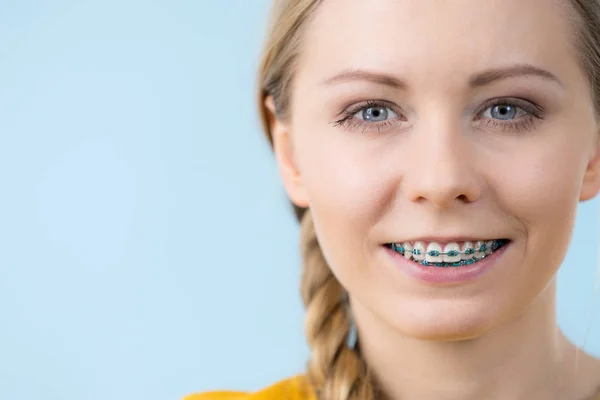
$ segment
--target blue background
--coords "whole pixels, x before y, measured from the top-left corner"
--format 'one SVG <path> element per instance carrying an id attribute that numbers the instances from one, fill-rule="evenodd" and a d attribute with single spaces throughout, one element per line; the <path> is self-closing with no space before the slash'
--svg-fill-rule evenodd
<path id="1" fill-rule="evenodd" d="M 269 150 L 260 130 L 254 102 L 256 64 L 266 22 L 268 0 L 94 0 L 0 0 L 0 399 L 103 399 L 177 399 L 192 392 L 221 388 L 252 390 L 301 371 L 308 354 L 303 335 L 302 309 L 298 292 L 299 264 L 297 227 L 289 208 Z M 573 245 L 560 275 L 559 320 L 573 341 L 582 344 L 589 327 L 586 350 L 600 356 L 600 293 L 593 299 L 598 241 L 598 201 L 582 205 Z"/>

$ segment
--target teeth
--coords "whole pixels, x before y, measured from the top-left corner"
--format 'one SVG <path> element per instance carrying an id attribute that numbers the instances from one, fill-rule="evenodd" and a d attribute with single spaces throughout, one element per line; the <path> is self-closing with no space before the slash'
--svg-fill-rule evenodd
<path id="1" fill-rule="evenodd" d="M 460 246 L 456 243 L 450 243 L 445 246 L 444 251 L 445 255 L 443 257 L 443 261 L 448 263 L 452 263 L 459 262 L 461 259 L 460 250 Z M 451 256 L 453 255 L 447 255 L 452 252 L 453 252 L 457 255 Z"/>
<path id="2" fill-rule="evenodd" d="M 463 245 L 461 257 L 461 260 L 470 260 L 472 257 L 473 259 L 473 254 L 469 254 L 474 248 L 473 243 L 468 241 L 463 244 Z"/>
<path id="3" fill-rule="evenodd" d="M 412 252 L 413 248 L 411 244 L 408 242 L 404 242 L 403 245 L 404 250 L 405 248 L 404 257 L 407 259 L 411 259 L 412 257 Z"/>
<path id="4" fill-rule="evenodd" d="M 480 251 L 481 247 L 486 243 L 482 241 L 477 241 L 475 244 L 475 252 L 474 256 L 476 259 L 480 259 L 484 257 L 485 256 L 485 252 L 482 252 Z"/>
<path id="5" fill-rule="evenodd" d="M 413 258 L 417 261 L 423 261 L 425 258 L 425 251 L 426 251 L 424 242 L 418 241 L 414 243 L 413 252 Z"/>
<path id="6" fill-rule="evenodd" d="M 430 263 L 434 263 L 443 262 L 443 259 L 441 255 L 442 249 L 441 245 L 438 244 L 434 242 L 433 242 L 428 245 L 426 252 L 425 261 L 429 262 Z"/>
<path id="7" fill-rule="evenodd" d="M 440 263 L 455 264 L 463 261 L 462 265 L 465 265 L 464 261 L 470 264 L 474 261 L 482 259 L 489 255 L 501 245 L 500 241 L 492 240 L 486 242 L 482 241 L 478 241 L 474 243 L 469 241 L 462 243 L 462 246 L 456 242 L 449 243 L 444 246 L 436 242 L 432 242 L 428 244 L 421 241 L 414 242 L 414 246 L 411 242 L 398 243 L 393 245 L 392 249 L 402 255 L 407 259 L 411 259 L 419 263 L 423 262 L 427 263 L 440 265 Z"/>
<path id="8" fill-rule="evenodd" d="M 487 247 L 487 248 L 485 252 L 486 255 L 490 255 L 492 252 L 492 247 L 494 243 L 494 241 L 488 241 L 487 243 L 486 241 Z"/>

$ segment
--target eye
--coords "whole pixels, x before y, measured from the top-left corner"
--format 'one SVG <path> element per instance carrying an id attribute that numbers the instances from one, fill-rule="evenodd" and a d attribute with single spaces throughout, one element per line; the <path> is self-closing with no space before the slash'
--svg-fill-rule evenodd
<path id="1" fill-rule="evenodd" d="M 382 106 L 369 106 L 363 108 L 354 114 L 353 117 L 363 121 L 372 122 L 382 122 L 387 120 L 392 119 L 398 118 L 398 116 L 391 108 Z"/>
<path id="2" fill-rule="evenodd" d="M 526 99 L 514 98 L 503 98 L 499 99 L 492 99 L 482 105 L 475 119 L 479 123 L 481 127 L 500 130 L 503 132 L 511 132 L 515 133 L 523 131 L 532 131 L 536 126 L 537 122 L 544 120 L 545 116 L 545 112 L 544 108 Z"/>
<path id="3" fill-rule="evenodd" d="M 358 131 L 364 134 L 368 134 L 375 133 L 380 134 L 389 132 L 402 127 L 406 121 L 399 107 L 393 103 L 383 100 L 369 100 L 351 106 L 339 113 L 340 119 L 331 123 L 335 127 L 340 127 L 348 131 Z"/>
<path id="4" fill-rule="evenodd" d="M 509 121 L 526 116 L 530 113 L 518 106 L 511 104 L 496 104 L 484 110 L 481 117 L 494 119 L 502 121 Z"/>

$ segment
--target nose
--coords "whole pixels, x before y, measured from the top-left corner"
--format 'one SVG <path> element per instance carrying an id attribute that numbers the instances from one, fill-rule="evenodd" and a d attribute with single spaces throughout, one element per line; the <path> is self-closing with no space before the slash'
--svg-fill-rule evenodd
<path id="1" fill-rule="evenodd" d="M 453 132 L 447 130 L 438 134 L 422 135 L 415 133 L 419 137 L 415 142 L 419 150 L 415 149 L 412 152 L 410 167 L 404 181 L 404 186 L 411 202 L 429 203 L 439 208 L 447 208 L 457 204 L 466 204 L 474 202 L 481 197 L 481 182 L 475 161 L 477 157 L 476 148 L 457 131 Z"/>

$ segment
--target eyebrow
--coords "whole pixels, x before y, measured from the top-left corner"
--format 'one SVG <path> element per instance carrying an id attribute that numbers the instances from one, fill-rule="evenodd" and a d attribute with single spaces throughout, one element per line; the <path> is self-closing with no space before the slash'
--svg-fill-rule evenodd
<path id="1" fill-rule="evenodd" d="M 349 69 L 351 70 L 346 70 L 332 77 L 327 79 L 323 82 L 326 86 L 357 81 L 366 81 L 381 85 L 390 87 L 394 89 L 405 89 L 409 86 L 403 81 L 390 75 L 358 69 Z"/>
<path id="2" fill-rule="evenodd" d="M 485 86 L 497 81 L 517 77 L 537 76 L 565 87 L 557 76 L 546 70 L 529 64 L 518 64 L 512 66 L 497 68 L 486 70 L 475 75 L 469 79 L 469 87 L 474 88 Z M 350 69 L 342 72 L 330 78 L 326 79 L 323 83 L 328 86 L 336 84 L 346 83 L 356 81 L 366 81 L 396 89 L 408 89 L 408 84 L 404 81 L 391 75 L 359 69 Z"/>
<path id="3" fill-rule="evenodd" d="M 514 77 L 531 76 L 537 76 L 549 81 L 559 84 L 562 88 L 564 86 L 559 78 L 550 72 L 541 68 L 528 64 L 520 64 L 507 67 L 492 69 L 485 71 L 474 76 L 469 81 L 469 85 L 474 88 L 484 86 L 496 81 Z"/>

